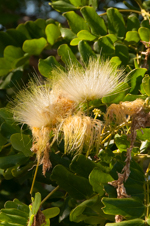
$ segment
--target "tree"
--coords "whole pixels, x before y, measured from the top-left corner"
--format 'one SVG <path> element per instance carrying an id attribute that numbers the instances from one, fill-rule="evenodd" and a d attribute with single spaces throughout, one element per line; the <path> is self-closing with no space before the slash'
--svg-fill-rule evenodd
<path id="1" fill-rule="evenodd" d="M 133 6 L 124 11 L 114 8 L 108 8 L 106 12 L 100 15 L 96 13 L 97 1 L 66 0 L 50 2 L 53 9 L 62 12 L 67 21 L 68 25 L 63 25 L 52 19 L 39 19 L 21 24 L 15 28 L 0 32 L 0 74 L 1 78 L 0 89 L 1 102 L 0 117 L 1 128 L 0 133 L 0 172 L 1 178 L 0 225 L 48 225 L 68 225 L 105 225 L 109 226 L 126 225 L 150 225 L 149 212 L 149 147 L 150 141 L 149 134 L 150 130 L 149 101 L 150 90 L 149 65 L 149 44 L 150 38 L 149 11 L 149 1 L 136 1 L 139 8 Z M 32 74 L 34 65 L 36 75 Z"/>

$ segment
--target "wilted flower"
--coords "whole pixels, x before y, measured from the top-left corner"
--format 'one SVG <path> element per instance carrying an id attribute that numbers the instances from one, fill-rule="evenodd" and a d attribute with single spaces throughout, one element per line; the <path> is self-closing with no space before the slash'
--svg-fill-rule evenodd
<path id="1" fill-rule="evenodd" d="M 144 103 L 144 100 L 140 99 L 137 99 L 133 101 L 129 101 L 121 102 L 118 104 L 112 104 L 108 107 L 107 112 L 105 117 L 106 121 L 107 125 L 108 124 L 113 121 L 119 124 L 126 121 L 132 116 L 137 113 L 140 108 L 143 107 Z"/>
<path id="2" fill-rule="evenodd" d="M 95 99 L 101 98 L 110 94 L 115 91 L 115 89 L 121 90 L 121 83 L 123 80 L 123 70 L 117 70 L 115 65 L 114 67 L 111 62 L 108 60 L 104 61 L 99 58 L 97 59 L 94 58 L 89 60 L 89 64 L 85 68 L 77 66 L 72 65 L 72 66 L 67 73 L 62 70 L 54 70 L 53 73 L 58 75 L 54 77 L 54 88 L 56 86 L 58 88 L 64 91 L 68 94 L 70 99 L 78 103 L 80 103 L 88 101 Z"/>
<path id="3" fill-rule="evenodd" d="M 57 125 L 62 119 L 66 117 L 69 112 L 74 108 L 74 103 L 70 100 L 60 93 L 55 91 L 55 94 L 50 88 L 47 84 L 42 85 L 37 79 L 36 83 L 30 81 L 28 88 L 20 91 L 17 95 L 15 100 L 13 104 L 14 106 L 12 110 L 13 111 L 15 120 L 23 124 L 27 124 L 30 128 L 32 130 L 33 140 L 32 150 L 37 154 L 37 159 L 39 163 L 43 163 L 43 157 L 45 161 L 45 155 L 47 155 L 47 151 L 49 146 L 50 134 L 55 129 Z M 50 163 L 47 162 L 48 168 L 50 167 Z M 49 161 L 49 159 L 46 160 Z"/>
<path id="4" fill-rule="evenodd" d="M 65 148 L 65 152 L 69 152 L 67 153 L 74 152 L 81 153 L 84 147 L 87 154 L 87 156 L 94 146 L 98 152 L 100 145 L 100 136 L 101 132 L 102 122 L 99 120 L 94 119 L 88 116 L 85 116 L 83 113 L 79 112 L 78 113 L 78 114 L 71 116 L 67 117 L 62 123 L 59 128 L 59 131 L 63 131 L 64 135 Z"/>

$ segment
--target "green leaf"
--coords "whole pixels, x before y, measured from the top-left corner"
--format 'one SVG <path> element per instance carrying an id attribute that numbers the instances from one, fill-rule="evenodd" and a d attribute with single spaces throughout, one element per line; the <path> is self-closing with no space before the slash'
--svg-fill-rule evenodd
<path id="1" fill-rule="evenodd" d="M 138 31 L 138 30 L 140 26 L 140 22 L 138 18 L 136 18 L 138 17 L 134 15 L 130 15 L 129 17 L 128 15 L 127 22 L 127 31 Z"/>
<path id="2" fill-rule="evenodd" d="M 28 213 L 24 212 L 24 211 L 12 208 L 8 208 L 10 209 L 1 209 L 1 212 L 6 214 L 7 215 L 17 215 L 15 216 L 20 215 L 18 216 L 23 217 L 27 219 L 28 217 Z"/>
<path id="3" fill-rule="evenodd" d="M 27 223 L 27 219 L 18 215 L 9 214 L 9 215 L 2 212 L 0 214 L 0 221 L 5 222 L 13 223 L 13 225 L 16 224 L 26 225 Z"/>
<path id="4" fill-rule="evenodd" d="M 127 183 L 136 183 L 143 186 L 143 184 L 145 180 L 144 176 L 144 172 L 143 171 L 139 165 L 139 164 L 132 160 L 131 163 L 130 169 L 131 171 L 130 175 L 126 183 L 129 182 Z M 113 168 L 110 173 L 111 175 L 115 180 L 118 179 L 118 171 L 120 174 L 124 166 L 124 162 L 116 162 Z M 142 191 L 143 193 L 143 188 Z M 131 181 L 132 179 L 132 182 Z M 133 191 L 134 193 L 134 190 Z"/>
<path id="5" fill-rule="evenodd" d="M 137 44 L 140 40 L 140 39 L 139 35 L 137 31 L 128 31 L 126 34 L 125 41 L 129 42 L 127 43 L 130 44 Z"/>
<path id="6" fill-rule="evenodd" d="M 39 55 L 46 46 L 47 42 L 45 38 L 40 38 L 38 39 L 26 40 L 23 45 L 23 50 L 31 55 Z"/>
<path id="7" fill-rule="evenodd" d="M 19 31 L 16 27 L 16 29 L 9 29 L 7 30 L 7 34 L 11 37 L 16 41 L 18 45 L 16 45 L 22 47 L 23 42 L 27 39 L 23 32 Z M 11 45 L 10 42 L 9 45 Z"/>
<path id="8" fill-rule="evenodd" d="M 81 30 L 81 31 L 77 33 L 77 37 L 82 40 L 92 41 L 97 37 L 93 35 L 92 35 L 89 31 L 85 30 Z"/>
<path id="9" fill-rule="evenodd" d="M 62 38 L 63 38 L 67 41 L 70 41 L 76 37 L 76 34 L 75 33 L 70 30 L 72 29 L 60 27 L 60 30 Z"/>
<path id="10" fill-rule="evenodd" d="M 11 135 L 15 133 L 19 133 L 20 131 L 20 127 L 14 124 L 14 125 L 9 124 L 5 122 L 3 123 L 2 123 L 1 127 L 1 131 L 2 135 L 8 138 L 9 139 Z"/>
<path id="11" fill-rule="evenodd" d="M 16 29 L 18 31 L 25 37 L 25 41 L 27 39 L 32 39 L 31 35 L 29 33 L 28 29 L 27 29 L 25 24 L 19 24 Z"/>
<path id="12" fill-rule="evenodd" d="M 114 66 L 115 63 L 116 67 L 120 66 L 121 62 L 120 58 L 116 56 L 114 57 L 112 57 L 110 61 Z"/>
<path id="13" fill-rule="evenodd" d="M 72 10 L 74 10 L 79 9 L 73 5 L 68 3 L 64 1 L 54 1 L 56 2 L 49 3 L 52 7 L 53 8 L 57 11 L 60 12 L 64 12 Z"/>
<path id="14" fill-rule="evenodd" d="M 104 226 L 105 224 L 106 219 L 109 220 L 114 221 L 114 219 L 112 216 L 108 215 L 107 216 L 103 213 L 102 209 L 101 209 L 103 205 L 102 204 L 99 196 L 97 195 L 96 195 L 91 198 L 85 201 L 80 204 L 75 208 L 71 211 L 70 216 L 70 221 L 74 221 L 74 222 L 78 223 L 82 221 L 83 221 L 87 224 L 93 225 L 98 224 L 99 226 L 99 224 Z"/>
<path id="15" fill-rule="evenodd" d="M 12 72 L 8 74 L 8 75 L 3 82 L 2 84 L 1 82 L 0 89 L 5 89 L 9 88 L 14 87 L 14 83 L 15 84 L 20 81 L 21 81 L 23 75 L 23 71 L 21 70 L 16 70 Z"/>
<path id="16" fill-rule="evenodd" d="M 20 163 L 21 162 L 26 161 L 28 158 L 23 155 L 25 154 L 20 153 L 19 154 L 6 156 L 7 157 L 0 157 L 0 168 L 2 169 L 6 169 L 10 167 L 14 166 Z"/>
<path id="17" fill-rule="evenodd" d="M 7 139 L 3 136 L 2 135 L 0 132 L 0 149 L 1 151 L 1 147 L 5 144 L 7 143 Z"/>
<path id="18" fill-rule="evenodd" d="M 9 124 L 14 123 L 13 116 L 13 115 L 7 107 L 3 107 L 5 108 L 0 108 L 0 116 Z"/>
<path id="19" fill-rule="evenodd" d="M 117 223 L 107 223 L 106 226 L 144 226 L 145 225 L 145 221 L 141 219 L 137 219 L 139 218 L 131 220 L 125 221 L 127 220 Z"/>
<path id="20" fill-rule="evenodd" d="M 108 25 L 108 30 L 110 34 L 114 34 L 115 35 L 118 37 L 124 37 L 126 31 L 125 27 L 125 23 L 123 18 L 121 14 L 117 9 L 113 8 L 109 8 L 107 11 Z"/>
<path id="21" fill-rule="evenodd" d="M 119 198 L 121 199 L 113 198 L 104 198 L 103 197 L 102 202 L 105 206 L 103 209 L 104 213 L 114 215 L 119 215 L 123 216 L 127 218 L 134 218 L 141 217 L 143 214 L 145 210 L 145 207 L 142 202 L 135 200 L 137 199 L 129 198 Z"/>
<path id="22" fill-rule="evenodd" d="M 25 26 L 29 34 L 29 37 L 32 37 L 27 39 L 38 39 L 42 37 L 46 38 L 45 32 L 46 22 L 44 19 L 38 18 L 40 19 L 38 19 L 34 21 L 27 21 L 25 24 Z"/>
<path id="23" fill-rule="evenodd" d="M 85 21 L 82 17 L 75 13 L 76 12 L 70 11 L 72 12 L 68 12 L 63 14 L 66 18 L 72 31 L 77 34 L 80 30 L 89 30 L 89 28 Z"/>
<path id="24" fill-rule="evenodd" d="M 117 39 L 115 35 L 111 34 L 108 34 L 108 35 L 101 37 L 94 43 L 94 50 L 99 53 L 100 51 L 103 54 L 107 55 L 111 55 L 114 54 L 115 50 L 114 43 Z"/>
<path id="25" fill-rule="evenodd" d="M 63 62 L 68 66 L 72 66 L 73 64 L 76 65 L 81 66 L 77 59 L 76 58 L 72 51 L 67 44 L 65 44 L 61 45 L 58 49 L 58 53 L 61 57 Z"/>
<path id="26" fill-rule="evenodd" d="M 55 68 L 60 68 L 64 69 L 63 68 L 58 62 L 55 57 L 51 56 L 50 56 L 45 59 L 40 59 L 38 64 L 38 68 L 41 74 L 46 77 L 50 78 L 52 76 L 52 72 L 54 69 Z"/>
<path id="27" fill-rule="evenodd" d="M 98 7 L 98 1 L 96 0 L 89 0 L 89 5 L 92 6 L 96 11 Z"/>
<path id="28" fill-rule="evenodd" d="M 23 57 L 16 59 L 14 63 L 14 67 L 17 68 L 23 65 L 29 60 L 30 56 L 28 53 L 25 53 Z"/>
<path id="29" fill-rule="evenodd" d="M 1 221 L 0 225 L 7 226 L 15 226 L 13 225 L 22 226 L 27 225 L 29 211 L 29 207 L 23 203 L 16 199 L 12 200 L 14 201 L 7 201 L 4 206 L 5 208 L 6 209 L 1 209 L 0 214 L 0 221 Z"/>
<path id="30" fill-rule="evenodd" d="M 81 40 L 80 38 L 74 38 L 70 43 L 71 46 L 75 46 L 78 45 Z"/>
<path id="31" fill-rule="evenodd" d="M 11 65 L 10 62 L 5 59 L 6 58 L 0 58 L 0 76 L 4 76 L 5 75 L 9 72 L 10 72 L 12 68 L 11 69 Z"/>
<path id="32" fill-rule="evenodd" d="M 11 65 L 14 65 L 16 59 L 17 59 L 21 58 L 24 54 L 24 53 L 20 47 L 11 46 L 7 46 L 4 51 L 4 58 L 9 61 L 10 61 Z"/>
<path id="33" fill-rule="evenodd" d="M 137 137 L 139 140 L 146 141 L 146 140 L 150 141 L 150 135 L 149 137 L 150 132 L 150 128 L 142 128 L 142 132 L 141 130 L 137 130 Z"/>
<path id="34" fill-rule="evenodd" d="M 52 218 L 56 216 L 60 213 L 60 209 L 57 207 L 51 207 L 53 208 L 49 208 L 47 209 L 42 211 L 43 215 L 44 213 L 45 218 L 49 218 L 48 219 Z"/>
<path id="35" fill-rule="evenodd" d="M 60 30 L 59 29 L 56 25 L 52 24 L 48 24 L 50 25 L 47 25 L 45 30 L 47 38 L 47 41 L 52 45 L 54 45 L 55 41 L 59 38 L 60 34 Z"/>
<path id="36" fill-rule="evenodd" d="M 80 7 L 86 5 L 88 1 L 86 0 L 69 0 L 71 4 L 72 4 L 77 7 Z"/>
<path id="37" fill-rule="evenodd" d="M 88 64 L 89 60 L 90 57 L 95 58 L 96 58 L 96 55 L 91 48 L 87 43 L 88 42 L 82 41 L 80 41 L 78 45 L 79 51 L 81 55 L 82 61 L 86 64 Z"/>
<path id="38" fill-rule="evenodd" d="M 17 199 L 12 200 L 14 201 L 7 201 L 4 206 L 6 208 L 15 208 L 19 210 L 22 210 L 24 212 L 29 213 L 29 207 L 25 204 L 21 202 Z"/>
<path id="39" fill-rule="evenodd" d="M 11 36 L 6 32 L 0 31 L 0 56 L 3 56 L 3 52 L 6 46 L 11 45 L 17 46 L 17 43 L 13 37 Z"/>
<path id="40" fill-rule="evenodd" d="M 23 152 L 23 154 L 27 157 L 32 155 L 32 152 L 30 151 L 32 144 L 31 137 L 29 135 L 19 134 L 21 133 L 16 133 L 12 135 L 11 135 L 10 139 L 11 145 L 12 143 L 13 148 L 19 151 Z"/>
<path id="41" fill-rule="evenodd" d="M 107 33 L 107 29 L 105 25 L 104 20 L 99 16 L 98 15 L 94 9 L 93 7 L 86 6 L 81 9 L 81 12 L 83 16 L 87 22 L 90 28 L 92 33 L 98 36 L 101 35 L 106 35 Z"/>
<path id="42" fill-rule="evenodd" d="M 139 28 L 138 32 L 140 37 L 142 41 L 149 42 L 150 40 L 150 29 L 144 27 L 140 27 L 142 28 Z"/>
<path id="43" fill-rule="evenodd" d="M 90 173 L 93 169 L 93 168 L 97 166 L 96 163 L 95 163 L 83 155 L 79 154 L 81 155 L 78 155 L 74 156 L 74 157 L 70 165 L 71 172 L 72 170 L 75 174 L 76 173 L 81 176 L 88 178 L 88 177 Z"/>
<path id="44" fill-rule="evenodd" d="M 130 142 L 127 137 L 127 136 L 123 134 L 124 135 L 119 136 L 121 135 L 117 134 L 115 136 L 115 143 L 118 149 L 122 152 L 128 150 L 126 149 L 130 146 Z"/>
<path id="45" fill-rule="evenodd" d="M 128 62 L 129 58 L 128 47 L 123 44 L 117 43 L 115 43 L 115 55 L 119 57 L 122 62 L 123 65 L 126 65 Z"/>
<path id="46" fill-rule="evenodd" d="M 35 162 L 29 162 L 28 160 L 28 164 L 27 162 L 25 166 L 18 166 L 18 165 L 14 167 L 12 167 L 11 172 L 11 173 L 13 177 L 17 177 L 23 176 L 26 174 L 27 174 L 28 171 L 33 167 L 34 163 Z"/>
<path id="47" fill-rule="evenodd" d="M 147 224 L 150 225 L 150 214 L 146 220 Z"/>
<path id="48" fill-rule="evenodd" d="M 93 188 L 93 191 L 99 193 L 100 197 L 101 196 L 104 194 L 103 185 L 103 184 L 107 184 L 107 183 L 112 181 L 114 180 L 109 174 L 105 173 L 102 171 L 97 167 L 93 169 L 89 176 L 89 181 Z"/>
<path id="49" fill-rule="evenodd" d="M 64 166 L 60 165 L 56 165 L 51 174 L 51 179 L 56 181 L 59 186 L 63 189 L 69 193 L 69 195 L 76 199 L 83 199 L 87 198 L 92 195 L 93 191 L 92 192 L 92 188 L 87 179 L 83 177 L 77 176 L 67 170 Z"/>
<path id="50" fill-rule="evenodd" d="M 122 83 L 119 89 L 117 91 L 117 87 L 116 90 L 115 89 L 114 94 L 109 94 L 111 95 L 102 98 L 102 102 L 106 104 L 114 103 L 118 103 L 123 100 L 125 96 L 129 89 L 129 87 L 127 83 Z"/>
<path id="51" fill-rule="evenodd" d="M 137 99 L 137 98 L 144 99 L 145 99 L 145 96 L 143 95 L 139 95 L 127 94 L 123 100 L 124 101 L 133 101 Z"/>
<path id="52" fill-rule="evenodd" d="M 32 214 L 36 215 L 40 207 L 41 201 L 41 195 L 38 191 L 35 195 L 35 198 L 32 198 Z"/>
<path id="53" fill-rule="evenodd" d="M 143 88 L 145 92 L 149 97 L 150 95 L 150 77 L 148 76 L 147 76 L 143 78 L 142 82 Z"/>
<path id="54" fill-rule="evenodd" d="M 127 78 L 129 81 L 131 85 L 130 93 L 132 92 L 134 94 L 138 94 L 138 92 L 140 88 L 141 83 L 140 81 L 138 85 L 137 82 L 138 84 L 138 77 L 142 77 L 140 78 L 144 77 L 144 75 L 147 70 L 148 69 L 142 68 L 138 68 L 140 69 L 134 69 L 128 74 Z"/>
<path id="55" fill-rule="evenodd" d="M 33 222 L 34 218 L 34 217 L 37 213 L 40 207 L 41 203 L 41 195 L 38 191 L 35 195 L 35 198 L 32 197 L 32 204 L 29 205 L 30 212 L 29 213 L 29 217 L 28 226 L 31 226 Z"/>
<path id="56" fill-rule="evenodd" d="M 148 18 L 147 20 L 143 20 L 141 23 L 141 27 L 145 27 L 149 29 L 150 29 L 150 26 Z"/>

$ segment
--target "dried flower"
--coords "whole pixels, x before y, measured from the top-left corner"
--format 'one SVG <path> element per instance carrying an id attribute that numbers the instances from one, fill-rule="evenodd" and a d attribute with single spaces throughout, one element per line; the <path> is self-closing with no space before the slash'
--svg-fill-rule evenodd
<path id="1" fill-rule="evenodd" d="M 115 89 L 121 90 L 121 83 L 123 80 L 123 72 L 122 70 L 118 70 L 113 66 L 109 60 L 104 61 L 99 59 L 90 59 L 89 62 L 88 66 L 84 68 L 78 66 L 74 66 L 74 65 L 70 68 L 68 72 L 65 72 L 61 70 L 54 70 L 53 73 L 55 74 L 54 83 L 54 87 L 56 86 L 58 88 L 66 92 L 69 96 L 69 98 L 77 103 L 80 103 L 88 101 L 95 99 L 101 98 L 110 94 L 115 91 Z"/>
<path id="2" fill-rule="evenodd" d="M 81 153 L 84 147 L 87 154 L 87 156 L 94 146 L 98 152 L 100 145 L 100 136 L 101 132 L 102 122 L 100 121 L 84 115 L 83 113 L 79 112 L 78 113 L 78 114 L 68 117 L 62 122 L 59 128 L 59 131 L 63 131 L 64 135 L 65 148 L 65 152 L 69 152 L 67 153 L 74 152 Z"/>
<path id="3" fill-rule="evenodd" d="M 107 112 L 105 117 L 107 124 L 108 124 L 113 121 L 117 123 L 115 124 L 121 124 L 121 123 L 126 121 L 133 115 L 138 112 L 138 111 L 144 104 L 144 100 L 140 99 L 137 99 L 133 101 L 129 101 L 121 102 L 118 104 L 112 104 L 108 107 Z"/>

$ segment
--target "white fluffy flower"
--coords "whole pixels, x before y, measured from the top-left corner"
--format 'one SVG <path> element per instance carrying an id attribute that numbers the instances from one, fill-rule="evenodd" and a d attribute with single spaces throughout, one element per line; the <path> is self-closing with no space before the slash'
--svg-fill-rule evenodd
<path id="1" fill-rule="evenodd" d="M 34 127 L 38 128 L 49 127 L 53 127 L 59 120 L 61 118 L 65 117 L 66 113 L 73 107 L 73 101 L 71 101 L 66 98 L 58 92 L 54 92 L 50 90 L 50 88 L 47 84 L 41 85 L 39 82 L 35 83 L 31 81 L 28 88 L 20 91 L 17 95 L 15 101 L 14 99 L 14 104 L 13 111 L 15 120 L 24 124 L 27 124 L 31 129 Z"/>
<path id="2" fill-rule="evenodd" d="M 97 59 L 91 59 L 90 58 L 89 63 L 85 68 L 77 67 L 76 68 L 73 64 L 71 68 L 70 68 L 68 72 L 66 72 L 59 70 L 55 70 L 54 72 L 57 78 L 56 82 L 54 83 L 54 87 L 56 86 L 67 93 L 70 97 L 70 99 L 78 103 L 89 101 L 94 99 L 98 99 L 108 95 L 115 91 L 115 89 L 120 87 L 121 90 L 121 85 L 120 85 L 123 80 L 123 72 L 122 70 L 118 70 L 114 67 L 110 61 L 106 60 L 107 61 L 100 60 L 100 58 Z"/>
<path id="3" fill-rule="evenodd" d="M 32 131 L 33 141 L 32 147 L 32 151 L 36 153 L 38 162 L 39 163 L 43 164 L 43 174 L 45 175 L 47 169 L 49 169 L 51 165 L 49 158 L 49 154 L 48 153 L 50 148 L 48 147 L 50 146 L 49 142 L 51 138 L 50 135 L 51 131 L 55 132 L 54 131 L 61 120 L 65 118 L 74 107 L 74 103 L 63 95 L 55 90 L 55 94 L 47 84 L 41 85 L 37 78 L 36 84 L 31 80 L 28 87 L 18 93 L 15 100 L 13 102 L 13 106 L 12 110 L 14 115 L 14 119 L 19 122 L 23 124 L 27 124 Z M 57 137 L 54 135 L 53 142 Z"/>

